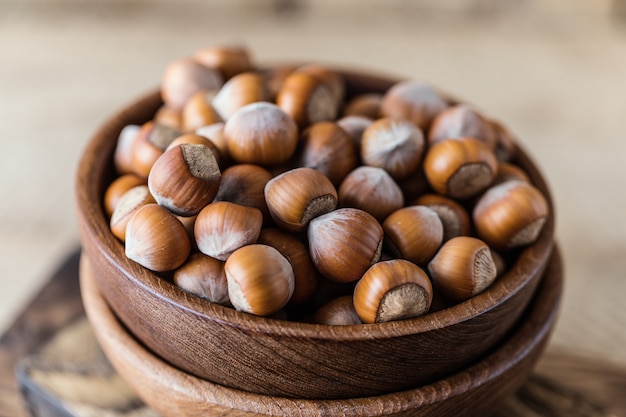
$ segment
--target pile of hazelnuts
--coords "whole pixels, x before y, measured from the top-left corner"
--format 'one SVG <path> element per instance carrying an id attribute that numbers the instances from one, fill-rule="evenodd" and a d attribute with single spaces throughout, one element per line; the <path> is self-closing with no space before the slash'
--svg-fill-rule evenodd
<path id="1" fill-rule="evenodd" d="M 384 92 L 368 92 L 347 96 L 342 73 L 324 66 L 308 64 L 257 68 L 245 47 L 210 47 L 168 64 L 161 83 L 162 106 L 146 124 L 126 126 L 120 134 L 113 157 L 118 175 L 105 191 L 104 204 L 112 233 L 124 244 L 127 257 L 187 291 L 212 302 L 257 315 L 330 324 L 373 323 L 412 318 L 467 299 L 485 290 L 502 274 L 512 253 L 536 240 L 550 212 L 545 196 L 530 182 L 527 173 L 516 164 L 516 142 L 508 130 L 473 107 L 454 100 L 425 82 L 399 81 Z"/>

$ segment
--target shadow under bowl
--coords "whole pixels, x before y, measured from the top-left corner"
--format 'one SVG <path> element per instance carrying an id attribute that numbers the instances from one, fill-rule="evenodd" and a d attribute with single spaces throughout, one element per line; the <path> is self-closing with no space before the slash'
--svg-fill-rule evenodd
<path id="1" fill-rule="evenodd" d="M 537 241 L 520 251 L 506 273 L 484 292 L 460 304 L 414 319 L 369 325 L 335 326 L 279 321 L 247 314 L 207 302 L 187 293 L 125 257 L 123 244 L 111 234 L 102 203 L 103 192 L 114 177 L 113 154 L 118 136 L 122 128 L 130 124 L 141 124 L 151 119 L 161 102 L 158 92 L 154 92 L 123 109 L 105 123 L 89 142 L 80 161 L 76 178 L 76 207 L 83 251 L 90 260 L 99 289 L 115 314 L 134 336 L 154 353 L 176 367 L 198 377 L 224 386 L 256 393 L 296 398 L 329 399 L 361 397 L 394 392 L 433 382 L 466 368 L 484 356 L 506 336 L 522 315 L 535 292 L 553 249 L 554 213 L 550 192 L 539 169 L 521 148 L 516 161 L 548 199 L 552 211 Z M 397 80 L 363 73 L 343 71 L 349 97 L 364 92 L 383 92 Z"/>

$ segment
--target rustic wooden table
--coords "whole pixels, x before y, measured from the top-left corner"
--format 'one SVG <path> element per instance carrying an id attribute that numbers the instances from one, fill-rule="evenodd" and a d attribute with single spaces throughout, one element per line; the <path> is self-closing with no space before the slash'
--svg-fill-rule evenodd
<path id="1" fill-rule="evenodd" d="M 58 417 L 153 416 L 157 415 L 144 406 L 117 376 L 99 350 L 84 316 L 79 290 L 78 277 L 78 250 L 63 263 L 0 340 L 0 417 L 53 416 Z M 496 413 L 496 417 L 595 417 L 626 416 L 626 369 L 620 369 L 602 362 L 566 355 L 551 353 L 543 357 L 529 381 Z"/>

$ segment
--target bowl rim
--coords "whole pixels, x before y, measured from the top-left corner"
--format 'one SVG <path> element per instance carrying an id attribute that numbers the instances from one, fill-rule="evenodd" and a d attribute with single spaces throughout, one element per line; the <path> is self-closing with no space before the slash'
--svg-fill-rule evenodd
<path id="1" fill-rule="evenodd" d="M 322 410 L 347 409 L 359 415 L 383 416 L 390 411 L 394 414 L 434 404 L 443 399 L 448 399 L 462 395 L 494 380 L 520 363 L 534 351 L 547 343 L 557 321 L 562 301 L 564 280 L 562 256 L 557 246 L 552 254 L 539 286 L 541 290 L 533 298 L 521 321 L 512 329 L 511 333 L 486 356 L 467 368 L 437 381 L 402 391 L 379 395 L 340 399 L 311 399 L 270 396 L 240 390 L 220 385 L 191 375 L 167 363 L 143 346 L 122 324 L 97 288 L 97 283 L 90 268 L 90 260 L 85 256 L 81 257 L 79 278 L 87 316 L 102 347 L 115 348 L 114 357 L 108 358 L 115 364 L 119 358 L 146 373 L 159 375 L 164 384 L 176 384 L 175 391 L 189 400 L 230 408 L 234 411 L 265 414 L 273 409 L 283 412 L 300 412 L 308 410 L 312 413 Z M 151 366 L 155 366 L 159 372 L 151 372 Z"/>
<path id="2" fill-rule="evenodd" d="M 380 339 L 423 333 L 461 323 L 492 310 L 515 295 L 515 290 L 523 287 L 535 276 L 542 273 L 552 252 L 554 244 L 555 212 L 551 193 L 544 177 L 522 146 L 517 144 L 516 160 L 526 169 L 533 184 L 539 188 L 546 198 L 550 209 L 548 218 L 537 240 L 531 245 L 523 248 L 510 268 L 485 291 L 465 301 L 432 313 L 416 318 L 383 323 L 337 326 L 302 322 L 282 321 L 268 317 L 256 316 L 206 301 L 183 290 L 125 257 L 124 245 L 110 232 L 102 201 L 106 179 L 113 170 L 112 158 L 118 136 L 124 126 L 147 122 L 163 102 L 157 89 L 141 97 L 123 108 L 105 121 L 87 143 L 79 162 L 75 179 L 75 201 L 82 239 L 93 239 L 100 253 L 110 264 L 114 265 L 125 278 L 157 298 L 204 321 L 209 321 L 243 330 L 286 336 L 293 335 L 318 340 L 348 341 Z M 340 69 L 348 84 L 352 83 L 353 90 L 362 84 L 376 86 L 370 90 L 381 89 L 401 80 L 355 70 Z"/>

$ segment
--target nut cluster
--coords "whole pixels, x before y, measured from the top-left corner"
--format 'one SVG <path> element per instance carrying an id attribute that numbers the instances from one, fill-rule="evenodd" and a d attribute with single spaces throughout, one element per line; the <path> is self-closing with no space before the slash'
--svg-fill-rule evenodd
<path id="1" fill-rule="evenodd" d="M 400 81 L 386 91 L 349 92 L 339 71 L 316 65 L 258 68 L 245 48 L 211 46 L 171 63 L 164 71 L 161 87 L 163 104 L 152 119 L 140 126 L 127 126 L 120 134 L 113 160 L 118 176 L 105 191 L 103 202 L 112 232 L 124 245 L 127 257 L 200 298 L 252 314 L 330 324 L 376 323 L 411 318 L 465 300 L 487 289 L 516 255 L 515 249 L 535 242 L 550 212 L 547 200 L 515 162 L 516 142 L 504 126 L 469 106 L 455 101 L 427 83 Z"/>

